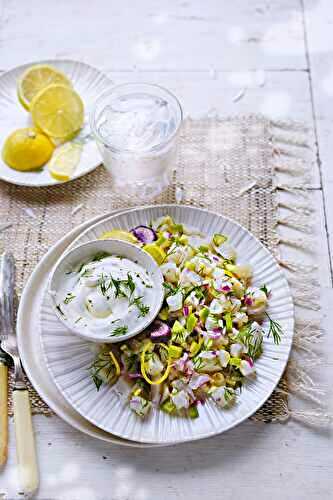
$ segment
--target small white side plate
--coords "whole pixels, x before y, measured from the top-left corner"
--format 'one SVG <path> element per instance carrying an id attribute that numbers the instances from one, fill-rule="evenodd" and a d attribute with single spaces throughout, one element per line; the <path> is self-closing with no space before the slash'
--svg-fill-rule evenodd
<path id="1" fill-rule="evenodd" d="M 78 178 L 92 171 L 102 163 L 101 157 L 96 144 L 91 134 L 89 122 L 89 114 L 95 101 L 100 94 L 112 86 L 112 82 L 105 74 L 85 63 L 68 60 L 47 60 L 45 61 L 38 61 L 17 67 L 0 75 L 0 179 L 13 184 L 28 186 L 48 186 L 63 183 L 52 178 L 46 165 L 40 170 L 33 172 L 19 172 L 9 167 L 3 162 L 1 152 L 7 136 L 16 129 L 30 126 L 32 125 L 30 113 L 25 110 L 20 103 L 17 96 L 17 80 L 26 69 L 34 64 L 50 64 L 65 73 L 72 82 L 75 90 L 80 94 L 85 106 L 85 126 L 77 137 L 83 145 L 83 148 L 80 161 L 71 180 Z"/>

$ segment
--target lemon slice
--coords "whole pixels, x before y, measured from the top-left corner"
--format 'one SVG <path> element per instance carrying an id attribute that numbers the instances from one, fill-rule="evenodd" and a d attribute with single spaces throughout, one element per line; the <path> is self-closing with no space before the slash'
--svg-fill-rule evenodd
<path id="1" fill-rule="evenodd" d="M 52 84 L 62 84 L 71 87 L 71 82 L 62 72 L 49 65 L 35 65 L 28 68 L 22 75 L 18 81 L 17 88 L 18 96 L 19 100 L 25 109 L 29 110 L 32 99 L 44 88 Z"/>
<path id="2" fill-rule="evenodd" d="M 151 255 L 158 265 L 161 265 L 164 261 L 166 257 L 166 254 L 164 250 L 159 246 L 154 243 L 150 243 L 152 244 L 147 244 L 143 247 L 143 251 L 144 250 Z"/>
<path id="3" fill-rule="evenodd" d="M 48 168 L 50 173 L 52 177 L 60 181 L 68 181 L 72 176 L 78 164 L 79 164 L 82 150 L 82 145 L 74 143 L 66 143 L 55 150 L 54 154 L 49 163 Z"/>
<path id="4" fill-rule="evenodd" d="M 37 169 L 41 167 L 49 160 L 53 153 L 54 147 L 49 138 L 32 128 L 23 128 L 15 131 L 9 135 L 4 144 L 2 152 L 2 156 L 5 163 L 13 169 L 21 171 L 28 171 Z"/>
<path id="5" fill-rule="evenodd" d="M 40 91 L 33 99 L 31 103 L 31 113 L 34 124 L 47 135 L 51 137 L 63 139 L 72 137 L 74 133 L 82 127 L 84 119 L 84 105 L 79 95 L 71 88 L 67 86 L 58 84 L 60 85 L 51 85 Z"/>
<path id="6" fill-rule="evenodd" d="M 126 231 L 117 229 L 112 229 L 114 230 L 108 231 L 103 233 L 99 239 L 105 240 L 106 239 L 118 239 L 120 240 L 129 242 L 134 244 L 138 242 L 137 238 L 131 233 Z"/>

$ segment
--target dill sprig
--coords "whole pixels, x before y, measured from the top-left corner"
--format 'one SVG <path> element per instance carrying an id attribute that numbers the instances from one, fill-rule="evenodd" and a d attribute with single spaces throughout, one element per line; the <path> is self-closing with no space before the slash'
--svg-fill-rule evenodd
<path id="1" fill-rule="evenodd" d="M 110 278 L 109 277 L 109 281 L 106 280 L 108 280 L 107 276 L 106 276 L 102 273 L 99 277 L 98 284 L 100 288 L 102 294 L 104 297 L 112 286 L 112 282 Z"/>
<path id="2" fill-rule="evenodd" d="M 224 390 L 224 397 L 226 402 L 228 403 L 233 399 L 234 395 L 235 394 L 233 389 L 228 387 L 225 387 Z"/>
<path id="3" fill-rule="evenodd" d="M 175 295 L 180 290 L 180 286 L 175 286 L 170 283 L 166 282 L 163 282 L 163 287 L 166 289 L 167 293 L 166 297 L 168 297 L 172 295 Z"/>
<path id="4" fill-rule="evenodd" d="M 62 310 L 59 303 L 58 305 L 57 303 L 56 308 L 62 316 L 65 316 L 63 311 Z"/>
<path id="5" fill-rule="evenodd" d="M 260 290 L 264 292 L 267 298 L 269 296 L 270 292 L 270 291 L 265 284 L 264 285 L 260 287 Z"/>
<path id="6" fill-rule="evenodd" d="M 267 334 L 267 338 L 269 338 L 271 334 L 273 337 L 274 342 L 277 346 L 281 341 L 281 337 L 283 333 L 283 331 L 281 325 L 276 321 L 271 318 L 267 312 L 264 313 L 267 317 L 269 321 L 269 330 Z"/>
<path id="7" fill-rule="evenodd" d="M 110 336 L 120 336 L 125 335 L 128 331 L 128 327 L 127 325 L 123 325 L 118 327 L 113 330 Z"/>
<path id="8" fill-rule="evenodd" d="M 123 285 L 128 289 L 130 293 L 130 297 L 129 297 L 130 299 L 135 290 L 135 284 L 133 279 L 130 273 L 127 273 L 127 280 L 123 280 Z"/>
<path id="9" fill-rule="evenodd" d="M 134 298 L 130 304 L 130 306 L 134 304 L 137 308 L 139 312 L 139 314 L 138 318 L 143 317 L 144 317 L 149 313 L 150 307 L 149 305 L 145 305 L 142 301 L 142 296 L 141 296 Z"/>
<path id="10" fill-rule="evenodd" d="M 255 335 L 255 331 L 251 323 L 242 328 L 235 338 L 247 347 L 247 352 L 248 356 L 254 360 L 259 357 L 262 352 L 262 347 L 263 339 L 262 335 Z"/>
<path id="11" fill-rule="evenodd" d="M 90 367 L 90 374 L 93 381 L 96 387 L 97 391 L 99 390 L 105 379 L 110 383 L 112 383 L 116 374 L 115 366 L 113 361 L 109 354 L 105 352 L 99 353 Z M 100 371 L 104 371 L 103 377 L 102 379 Z"/>

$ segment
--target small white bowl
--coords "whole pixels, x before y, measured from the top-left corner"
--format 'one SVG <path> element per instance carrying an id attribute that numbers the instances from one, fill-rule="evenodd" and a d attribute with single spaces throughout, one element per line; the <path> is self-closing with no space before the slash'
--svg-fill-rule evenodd
<path id="1" fill-rule="evenodd" d="M 58 261 L 51 275 L 49 283 L 49 291 L 54 307 L 54 312 L 62 323 L 70 330 L 74 333 L 90 341 L 101 343 L 114 343 L 123 341 L 135 336 L 144 330 L 155 319 L 161 308 L 164 299 L 163 276 L 159 267 L 152 257 L 145 251 L 133 244 L 119 240 L 95 240 L 81 245 L 64 254 Z M 150 309 L 144 321 L 137 327 L 129 331 L 124 335 L 120 337 L 111 337 L 100 334 L 99 336 L 92 332 L 89 326 L 79 326 L 62 315 L 59 310 L 57 297 L 57 293 L 59 289 L 65 273 L 85 262 L 87 262 L 99 252 L 104 252 L 111 255 L 121 256 L 136 262 L 145 269 L 153 283 L 156 290 L 154 297 L 154 302 L 150 305 Z"/>

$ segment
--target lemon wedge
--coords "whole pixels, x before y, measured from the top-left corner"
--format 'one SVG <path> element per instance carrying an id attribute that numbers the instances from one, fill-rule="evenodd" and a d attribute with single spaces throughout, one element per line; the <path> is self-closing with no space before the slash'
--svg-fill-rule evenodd
<path id="1" fill-rule="evenodd" d="M 38 93 L 33 99 L 31 103 L 31 112 L 34 125 L 44 132 L 47 135 L 53 138 L 66 139 L 70 138 L 82 127 L 84 119 L 84 105 L 79 95 L 70 87 L 58 84 L 56 85 L 50 85 Z"/>
<path id="2" fill-rule="evenodd" d="M 2 156 L 5 163 L 13 169 L 21 171 L 28 171 L 37 169 L 43 166 L 49 160 L 53 153 L 54 147 L 48 137 L 32 128 L 23 128 L 15 131 L 9 135 L 4 144 L 2 152 Z"/>
<path id="3" fill-rule="evenodd" d="M 143 247 L 143 251 L 144 250 L 151 255 L 158 265 L 161 265 L 164 261 L 166 257 L 166 254 L 164 250 L 159 246 L 154 243 L 149 243 L 151 244 L 147 244 Z"/>
<path id="4" fill-rule="evenodd" d="M 102 240 L 109 239 L 118 239 L 120 240 L 129 242 L 134 244 L 138 242 L 137 238 L 131 233 L 126 231 L 117 229 L 112 229 L 114 230 L 108 231 L 103 233 L 99 239 L 104 239 Z"/>
<path id="5" fill-rule="evenodd" d="M 66 143 L 57 148 L 54 153 L 48 166 L 49 171 L 52 177 L 60 181 L 68 181 L 72 176 L 76 168 L 80 161 L 82 149 L 82 145 L 74 143 Z"/>
<path id="6" fill-rule="evenodd" d="M 28 68 L 19 79 L 17 85 L 17 91 L 19 100 L 25 109 L 30 110 L 30 104 L 33 98 L 44 88 L 52 84 L 62 84 L 71 87 L 71 82 L 62 72 L 49 65 L 35 65 Z"/>

